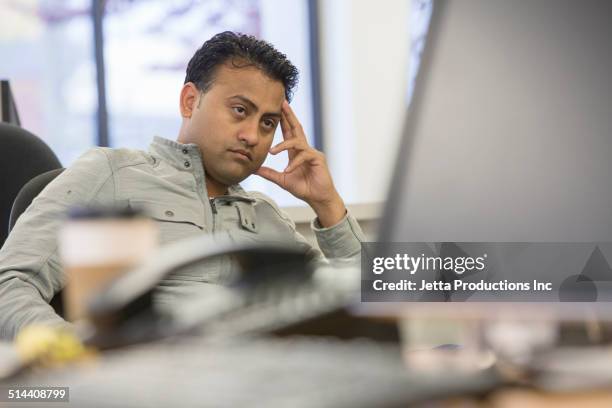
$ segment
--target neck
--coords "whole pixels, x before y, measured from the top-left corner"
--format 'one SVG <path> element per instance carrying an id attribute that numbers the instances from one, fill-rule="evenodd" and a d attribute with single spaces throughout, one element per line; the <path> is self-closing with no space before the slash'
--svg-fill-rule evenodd
<path id="1" fill-rule="evenodd" d="M 209 197 L 216 197 L 222 195 L 226 195 L 227 191 L 227 186 L 213 179 L 207 175 L 206 176 L 206 183 L 207 193 Z"/>

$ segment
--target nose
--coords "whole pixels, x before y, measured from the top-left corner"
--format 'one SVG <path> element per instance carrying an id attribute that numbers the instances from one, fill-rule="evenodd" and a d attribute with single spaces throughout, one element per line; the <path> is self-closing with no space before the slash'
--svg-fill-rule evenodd
<path id="1" fill-rule="evenodd" d="M 239 131 L 238 136 L 239 141 L 243 143 L 248 146 L 255 146 L 258 142 L 259 135 L 258 134 L 258 125 L 255 121 L 251 121 L 251 123 L 247 123 L 242 127 L 241 127 Z"/>

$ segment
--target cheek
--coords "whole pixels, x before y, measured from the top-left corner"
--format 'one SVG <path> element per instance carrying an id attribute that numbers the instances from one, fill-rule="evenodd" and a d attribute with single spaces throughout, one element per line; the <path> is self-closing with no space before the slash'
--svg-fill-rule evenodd
<path id="1" fill-rule="evenodd" d="M 223 137 L 220 135 L 224 134 L 218 130 L 220 129 L 214 128 L 208 128 L 202 140 L 201 145 L 205 147 L 207 151 L 214 152 L 218 152 L 224 149 L 226 143 Z"/>
<path id="2" fill-rule="evenodd" d="M 210 146 L 217 144 L 225 138 L 233 131 L 230 118 L 226 117 L 221 114 L 214 114 L 210 113 L 207 115 L 202 117 L 199 123 L 197 124 L 199 132 L 207 141 Z"/>
<path id="3" fill-rule="evenodd" d="M 259 158 L 258 162 L 258 166 L 259 166 L 264 162 L 268 155 L 269 151 L 271 147 L 271 143 L 266 143 L 258 147 L 257 152 L 257 157 Z"/>
<path id="4" fill-rule="evenodd" d="M 257 168 L 261 167 L 267 157 L 267 154 L 264 153 L 257 156 L 257 158 L 254 162 L 254 167 Z"/>

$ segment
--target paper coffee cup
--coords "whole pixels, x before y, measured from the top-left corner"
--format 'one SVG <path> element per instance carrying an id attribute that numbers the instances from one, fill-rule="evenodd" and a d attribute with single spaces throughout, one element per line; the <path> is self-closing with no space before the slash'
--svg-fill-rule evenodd
<path id="1" fill-rule="evenodd" d="M 74 212 L 59 234 L 59 252 L 66 276 L 66 284 L 63 294 L 64 307 L 67 319 L 73 321 L 87 317 L 87 305 L 92 296 L 104 289 L 115 279 L 138 265 L 151 256 L 157 247 L 158 233 L 156 224 L 153 220 L 143 217 L 140 213 L 132 211 L 96 211 L 89 210 Z"/>

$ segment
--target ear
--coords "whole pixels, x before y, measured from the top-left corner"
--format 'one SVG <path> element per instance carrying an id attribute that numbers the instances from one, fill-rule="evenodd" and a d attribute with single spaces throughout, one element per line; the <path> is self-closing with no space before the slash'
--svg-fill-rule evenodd
<path id="1" fill-rule="evenodd" d="M 196 107 L 199 99 L 200 93 L 195 84 L 191 82 L 186 82 L 183 86 L 181 90 L 180 97 L 180 113 L 183 118 L 191 118 L 193 111 Z"/>

